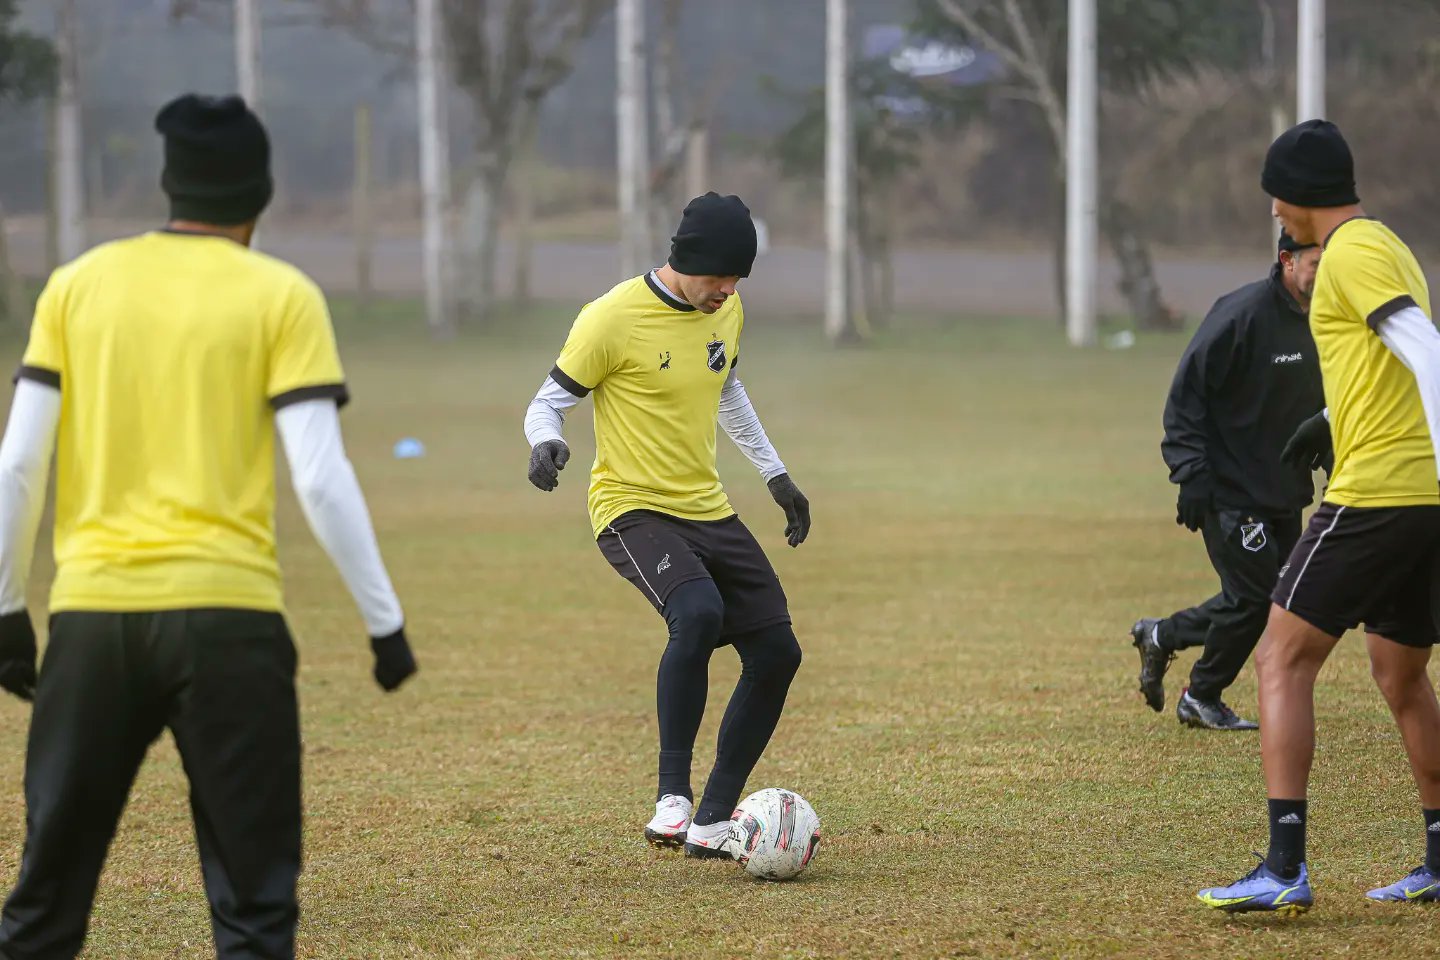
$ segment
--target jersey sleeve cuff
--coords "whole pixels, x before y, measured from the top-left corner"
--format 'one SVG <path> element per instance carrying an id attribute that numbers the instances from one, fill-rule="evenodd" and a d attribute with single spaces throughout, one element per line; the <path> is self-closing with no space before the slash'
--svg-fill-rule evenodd
<path id="1" fill-rule="evenodd" d="M 590 393 L 592 388 L 585 387 L 566 374 L 557 364 L 552 370 L 550 376 L 554 381 L 569 393 L 578 398 L 584 398 Z"/>
<path id="2" fill-rule="evenodd" d="M 1380 324 L 1390 317 L 1403 310 L 1418 306 L 1410 295 L 1401 295 L 1383 304 L 1371 313 L 1367 318 L 1367 324 L 1373 332 L 1377 330 Z"/>
<path id="3" fill-rule="evenodd" d="M 21 380 L 28 380 L 57 390 L 61 390 L 62 378 L 59 372 L 47 368 L 28 365 L 21 365 L 12 379 L 12 383 L 17 383 Z"/>
<path id="4" fill-rule="evenodd" d="M 350 402 L 350 395 L 346 383 L 325 384 L 302 387 L 283 392 L 270 398 L 270 404 L 273 409 L 278 410 L 288 406 L 309 401 L 330 399 L 336 403 L 337 408 L 344 408 Z"/>

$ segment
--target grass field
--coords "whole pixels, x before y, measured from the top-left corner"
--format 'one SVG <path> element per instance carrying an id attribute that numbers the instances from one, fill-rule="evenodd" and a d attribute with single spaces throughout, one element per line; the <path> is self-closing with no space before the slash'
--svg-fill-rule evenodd
<path id="1" fill-rule="evenodd" d="M 1145 709 L 1135 691 L 1129 623 L 1201 599 L 1214 585 L 1198 540 L 1178 530 L 1158 450 L 1160 405 L 1180 340 L 1146 339 L 1127 353 L 1069 352 L 1049 326 L 982 320 L 955 327 L 917 319 L 872 349 L 831 352 L 812 333 L 751 318 L 742 371 L 773 439 L 814 506 L 815 531 L 799 551 L 783 547 L 783 520 L 749 465 L 722 440 L 722 471 L 738 509 L 768 548 L 785 580 L 806 658 L 779 732 L 750 786 L 787 785 L 813 800 L 825 824 L 817 862 L 796 883 L 760 885 L 733 867 L 649 850 L 638 835 L 653 800 L 653 682 L 664 630 L 639 594 L 609 571 L 587 534 L 582 477 L 590 451 L 588 405 L 569 428 L 577 456 L 558 493 L 544 497 L 526 484 L 522 410 L 557 351 L 565 321 L 550 313 L 441 346 L 420 342 L 411 322 L 340 327 L 356 400 L 345 416 L 348 442 L 405 606 L 422 673 L 396 696 L 375 688 L 360 620 L 282 484 L 282 554 L 300 650 L 308 827 L 300 954 L 307 958 L 1147 956 L 1196 958 L 1433 955 L 1435 913 L 1365 903 L 1363 890 L 1413 867 L 1421 855 L 1419 815 L 1400 746 L 1353 637 L 1323 673 L 1312 838 L 1318 909 L 1297 921 L 1222 918 L 1193 901 L 1196 887 L 1235 878 L 1265 841 L 1257 737 L 1195 733 Z M 88 958 L 206 957 L 210 938 L 181 771 L 167 736 L 143 770 L 101 886 Z M 14 878 L 23 833 L 22 754 L 29 708 L 4 697 L 0 718 L 0 876 Z M 707 758 L 737 664 L 730 650 L 718 653 L 697 760 Z M 425 441 L 426 459 L 394 461 L 390 446 L 405 435 Z M 1248 669 L 1232 696 L 1241 713 L 1254 716 L 1254 677 Z M 1172 673 L 1171 705 L 1190 661 Z"/>

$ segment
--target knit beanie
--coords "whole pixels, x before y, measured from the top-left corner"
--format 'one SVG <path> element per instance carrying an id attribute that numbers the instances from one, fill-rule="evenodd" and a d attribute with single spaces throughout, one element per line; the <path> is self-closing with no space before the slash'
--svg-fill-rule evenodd
<path id="1" fill-rule="evenodd" d="M 749 277 L 757 252 L 756 231 L 749 210 L 737 196 L 721 196 L 713 191 L 691 201 L 684 210 L 680 224 L 673 238 L 669 265 L 679 273 L 694 276 L 728 276 Z"/>
<path id="2" fill-rule="evenodd" d="M 165 164 L 161 185 L 170 200 L 171 218 L 233 227 L 256 219 L 273 197 L 269 139 L 262 123 L 239 96 L 209 97 L 187 94 L 166 105 L 157 116 L 154 127 L 163 135 Z"/>
<path id="3" fill-rule="evenodd" d="M 1313 208 L 1345 206 L 1358 203 L 1352 154 L 1343 136 L 1333 123 L 1316 119 L 1299 124 L 1279 136 L 1268 150 L 1261 178 L 1262 189 L 1270 196 L 1295 206 Z"/>

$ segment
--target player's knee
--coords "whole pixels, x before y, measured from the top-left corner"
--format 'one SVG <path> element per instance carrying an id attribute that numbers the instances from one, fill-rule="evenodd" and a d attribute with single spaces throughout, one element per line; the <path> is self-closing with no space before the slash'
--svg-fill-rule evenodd
<path id="1" fill-rule="evenodd" d="M 724 616 L 724 602 L 714 582 L 706 578 L 682 584 L 673 591 L 665 604 L 664 613 L 669 628 L 671 641 L 703 650 L 707 655 L 713 649 L 722 629 Z"/>
<path id="2" fill-rule="evenodd" d="M 1371 674 L 1378 687 L 1389 704 L 1398 705 L 1405 703 L 1414 696 L 1425 692 L 1426 674 L 1423 664 L 1417 669 L 1402 660 L 1371 656 Z"/>
<path id="3" fill-rule="evenodd" d="M 798 671 L 803 658 L 802 651 L 790 624 L 781 624 L 765 629 L 754 648 L 754 671 L 757 679 L 767 682 L 788 685 Z"/>

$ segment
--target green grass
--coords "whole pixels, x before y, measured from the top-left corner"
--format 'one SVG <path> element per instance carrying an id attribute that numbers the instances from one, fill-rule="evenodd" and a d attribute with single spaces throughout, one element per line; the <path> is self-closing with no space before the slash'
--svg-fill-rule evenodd
<path id="1" fill-rule="evenodd" d="M 1257 738 L 1189 732 L 1140 704 L 1128 624 L 1202 598 L 1214 585 L 1198 540 L 1178 530 L 1159 452 L 1159 410 L 1179 339 L 1146 339 L 1127 353 L 1070 352 L 1046 324 L 914 321 L 873 348 L 829 351 L 810 330 L 751 319 L 742 370 L 770 433 L 814 506 L 815 532 L 801 550 L 783 548 L 783 520 L 749 465 L 722 441 L 722 470 L 738 508 L 770 551 L 786 584 L 806 658 L 777 737 L 750 784 L 791 786 L 811 799 L 825 822 L 819 858 L 797 883 L 760 885 L 732 867 L 650 851 L 638 834 L 649 813 L 655 745 L 652 686 L 664 630 L 642 598 L 608 569 L 587 534 L 581 466 L 591 449 L 587 412 L 571 420 L 577 459 L 558 493 L 543 497 L 526 484 L 522 409 L 558 350 L 564 318 L 547 311 L 444 345 L 417 342 L 404 307 L 340 330 L 356 399 L 346 416 L 347 439 L 408 614 L 422 674 L 399 694 L 383 697 L 371 682 L 364 632 L 339 581 L 282 491 L 282 554 L 300 650 L 308 826 L 300 953 L 307 958 L 1148 956 L 1197 958 L 1427 955 L 1433 948 L 1433 913 L 1364 903 L 1363 890 L 1412 867 L 1422 852 L 1418 812 L 1400 747 L 1353 639 L 1322 673 L 1312 849 L 1320 908 L 1300 921 L 1222 918 L 1192 900 L 1196 887 L 1238 876 L 1265 831 Z M 210 936 L 180 769 L 168 736 L 143 769 L 101 886 L 87 957 L 206 957 Z M 13 878 L 22 839 L 21 771 L 27 708 L 6 697 L 0 707 L 0 876 Z M 707 759 L 736 661 L 719 652 L 697 758 Z M 425 460 L 394 461 L 391 444 L 412 434 L 428 444 Z M 1242 713 L 1254 715 L 1254 680 L 1248 669 L 1232 696 Z M 1188 664 L 1172 674 L 1171 703 Z"/>

